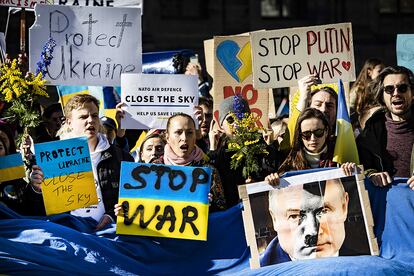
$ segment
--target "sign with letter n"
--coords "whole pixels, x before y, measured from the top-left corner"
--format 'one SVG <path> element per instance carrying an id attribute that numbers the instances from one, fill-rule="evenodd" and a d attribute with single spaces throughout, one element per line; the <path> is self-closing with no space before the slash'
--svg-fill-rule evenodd
<path id="1" fill-rule="evenodd" d="M 142 67 L 141 24 L 141 10 L 136 8 L 91 7 L 48 5 L 35 5 L 36 21 L 29 31 L 30 49 L 29 63 L 31 72 L 36 72 L 40 56 L 54 55 L 47 67 L 45 77 L 50 85 L 74 85 L 97 86 L 120 86 L 121 73 L 141 73 Z M 56 45 L 51 49 L 45 46 L 48 41 L 54 41 Z"/>
<path id="2" fill-rule="evenodd" d="M 250 34 L 252 52 L 253 74 L 253 84 L 255 89 L 264 88 L 275 88 L 296 86 L 298 80 L 307 75 L 313 74 L 317 74 L 323 83 L 330 83 L 335 82 L 341 79 L 345 82 L 355 81 L 355 68 L 352 29 L 351 23 L 340 23 L 335 24 L 265 31 L 257 31 Z"/>
<path id="3" fill-rule="evenodd" d="M 120 192 L 119 199 L 122 209 L 117 220 L 117 234 L 137 235 L 186 239 L 199 240 L 207 240 L 208 213 L 209 209 L 208 194 L 210 189 L 212 170 L 208 167 L 172 166 L 127 162 L 122 162 L 121 167 Z"/>

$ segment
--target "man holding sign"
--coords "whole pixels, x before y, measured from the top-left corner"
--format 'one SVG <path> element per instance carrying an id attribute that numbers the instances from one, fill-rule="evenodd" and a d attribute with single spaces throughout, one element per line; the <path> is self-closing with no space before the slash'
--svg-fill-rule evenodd
<path id="1" fill-rule="evenodd" d="M 98 222 L 96 230 L 102 229 L 106 225 L 114 221 L 115 217 L 113 209 L 114 204 L 118 201 L 118 196 L 120 172 L 120 165 L 121 161 L 134 161 L 130 155 L 119 148 L 110 144 L 104 135 L 99 132 L 101 127 L 99 117 L 99 101 L 91 95 L 85 94 L 75 96 L 69 100 L 65 107 L 66 122 L 61 130 L 60 137 L 66 138 L 86 136 L 88 143 L 96 189 L 98 197 L 98 204 L 72 211 L 73 215 L 84 217 L 90 217 Z M 41 188 L 43 177 L 43 173 L 38 165 L 31 177 L 37 180 L 37 186 Z"/>

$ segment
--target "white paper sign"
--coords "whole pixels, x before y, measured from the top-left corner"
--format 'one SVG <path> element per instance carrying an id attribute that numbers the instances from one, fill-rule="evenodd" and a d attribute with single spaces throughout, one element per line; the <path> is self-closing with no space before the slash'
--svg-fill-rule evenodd
<path id="1" fill-rule="evenodd" d="M 6 45 L 5 36 L 3 32 L 0 32 L 0 54 L 2 58 L 5 58 L 6 52 Z M 0 62 L 2 60 L 1 58 Z"/>
<path id="2" fill-rule="evenodd" d="M 251 42 L 253 62 L 253 84 L 256 89 L 263 88 L 275 88 L 297 86 L 297 80 L 307 75 L 314 73 L 318 74 L 323 83 L 331 83 L 341 79 L 345 82 L 355 81 L 355 68 L 353 44 L 352 29 L 351 23 L 340 23 L 327 25 L 297 28 L 266 31 L 251 32 Z"/>
<path id="3" fill-rule="evenodd" d="M 0 6 L 18 7 L 21 8 L 28 8 L 33 9 L 36 3 L 37 4 L 52 4 L 53 2 L 53 0 L 0 0 Z"/>
<path id="4" fill-rule="evenodd" d="M 140 73 L 142 66 L 141 21 L 141 9 L 135 8 L 78 7 L 74 6 L 42 5 L 36 5 L 35 9 L 36 17 L 36 22 L 30 29 L 30 55 L 29 59 L 31 72 L 35 72 L 44 44 L 48 41 L 50 35 L 57 43 L 54 49 L 52 62 L 48 67 L 46 78 L 51 85 L 78 85 L 101 86 L 119 86 L 121 73 Z"/>
<path id="5" fill-rule="evenodd" d="M 55 5 L 64 5 L 83 6 L 87 6 L 120 7 L 135 7 L 143 9 L 143 0 L 55 0 L 53 1 Z"/>
<path id="6" fill-rule="evenodd" d="M 196 76 L 159 74 L 122 74 L 121 79 L 121 100 L 125 105 L 125 117 L 121 122 L 122 128 L 129 129 L 165 129 L 169 117 L 177 113 L 184 113 L 193 117 L 194 110 L 194 106 L 198 104 L 198 81 Z"/>

